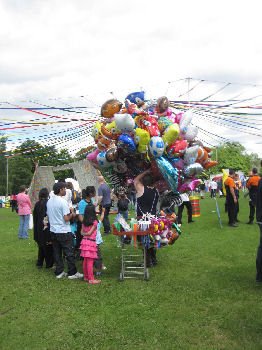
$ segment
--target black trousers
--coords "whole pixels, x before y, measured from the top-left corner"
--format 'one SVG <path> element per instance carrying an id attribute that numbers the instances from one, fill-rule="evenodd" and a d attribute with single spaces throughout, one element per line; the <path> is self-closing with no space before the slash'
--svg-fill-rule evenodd
<path id="1" fill-rule="evenodd" d="M 57 275 L 61 274 L 64 270 L 64 265 L 62 255 L 63 251 L 68 267 L 68 275 L 74 275 L 77 271 L 75 264 L 74 257 L 74 243 L 73 236 L 71 232 L 67 233 L 55 233 L 55 234 L 51 232 L 51 237 L 53 244 L 54 257 L 56 265 L 55 275 L 56 274 Z"/>
<path id="2" fill-rule="evenodd" d="M 102 207 L 100 207 L 100 212 L 101 214 L 102 208 L 105 208 L 104 218 L 102 222 L 103 224 L 104 229 L 104 233 L 107 234 L 111 233 L 111 228 L 109 218 L 110 207 L 111 207 L 110 205 L 106 205 Z"/>
<path id="3" fill-rule="evenodd" d="M 182 220 L 182 215 L 184 207 L 185 205 L 188 211 L 188 220 L 189 222 L 192 221 L 192 206 L 190 201 L 185 201 L 187 202 L 183 202 L 178 208 L 178 224 L 181 224 Z"/>
<path id="4" fill-rule="evenodd" d="M 237 203 L 234 203 L 233 197 L 231 200 L 231 198 L 227 198 L 228 218 L 229 216 L 229 224 L 231 224 L 235 223 L 237 214 Z"/>
<path id="5" fill-rule="evenodd" d="M 44 261 L 45 259 L 46 267 L 47 268 L 51 268 L 53 265 L 53 249 L 52 245 L 40 244 L 38 244 L 38 259 L 36 265 L 36 266 L 40 267 L 43 266 Z"/>
<path id="6" fill-rule="evenodd" d="M 254 201 L 249 201 L 250 211 L 249 220 L 253 222 L 254 221 L 255 211 L 256 205 Z"/>

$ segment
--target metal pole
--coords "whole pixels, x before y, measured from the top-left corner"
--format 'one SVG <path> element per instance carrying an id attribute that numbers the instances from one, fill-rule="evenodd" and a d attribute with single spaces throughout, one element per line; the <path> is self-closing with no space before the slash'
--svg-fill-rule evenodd
<path id="1" fill-rule="evenodd" d="M 6 177 L 6 196 L 8 196 L 8 156 L 7 158 L 6 173 L 7 174 Z"/>
<path id="2" fill-rule="evenodd" d="M 190 78 L 191 80 L 190 76 L 188 79 L 187 77 L 188 83 L 188 108 L 190 108 L 190 100 L 189 96 L 190 84 Z"/>

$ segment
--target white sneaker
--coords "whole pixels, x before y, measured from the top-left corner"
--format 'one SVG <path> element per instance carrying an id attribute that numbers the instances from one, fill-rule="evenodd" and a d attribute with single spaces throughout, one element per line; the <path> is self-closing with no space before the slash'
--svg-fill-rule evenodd
<path id="1" fill-rule="evenodd" d="M 59 279 L 63 277 L 66 277 L 67 275 L 67 273 L 63 271 L 63 272 L 55 277 L 58 279 Z"/>
<path id="2" fill-rule="evenodd" d="M 76 272 L 76 274 L 68 276 L 68 279 L 74 279 L 83 278 L 83 274 L 82 274 L 78 272 Z"/>

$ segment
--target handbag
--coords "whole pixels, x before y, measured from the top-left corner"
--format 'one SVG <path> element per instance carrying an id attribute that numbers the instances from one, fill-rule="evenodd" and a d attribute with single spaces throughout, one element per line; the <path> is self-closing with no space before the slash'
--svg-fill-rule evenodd
<path id="1" fill-rule="evenodd" d="M 29 225 L 28 229 L 31 230 L 33 229 L 33 217 L 31 213 L 30 215 L 29 221 Z"/>

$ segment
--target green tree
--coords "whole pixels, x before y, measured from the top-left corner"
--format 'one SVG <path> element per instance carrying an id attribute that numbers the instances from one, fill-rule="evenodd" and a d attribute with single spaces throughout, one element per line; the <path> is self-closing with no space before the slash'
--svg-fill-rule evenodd
<path id="1" fill-rule="evenodd" d="M 67 149 L 62 149 L 58 152 L 54 145 L 48 146 L 43 146 L 39 143 L 33 140 L 28 140 L 24 142 L 18 147 L 17 152 L 23 154 L 23 156 L 31 159 L 33 163 L 37 164 L 36 163 L 40 166 L 55 166 L 69 163 L 73 161 L 73 160 L 70 154 Z"/>
<path id="2" fill-rule="evenodd" d="M 30 184 L 33 176 L 32 169 L 32 161 L 28 158 L 27 158 L 22 155 L 19 155 L 9 158 L 8 164 L 9 172 L 8 170 L 9 175 L 10 193 L 15 193 L 16 195 L 19 191 L 19 187 L 22 185 L 29 187 Z"/>
<path id="3" fill-rule="evenodd" d="M 240 143 L 236 142 L 227 142 L 220 145 L 215 149 L 212 150 L 212 159 L 216 161 L 216 155 L 217 157 L 218 165 L 211 168 L 207 173 L 210 174 L 215 174 L 220 172 L 224 169 L 233 169 L 237 171 L 239 170 L 243 171 L 246 176 L 249 172 L 253 166 L 259 163 L 259 159 L 257 154 L 253 153 L 249 155 L 247 154 L 245 149 Z"/>
<path id="4" fill-rule="evenodd" d="M 6 195 L 6 170 L 7 165 L 6 142 L 6 138 L 2 135 L 0 139 L 0 195 Z"/>

